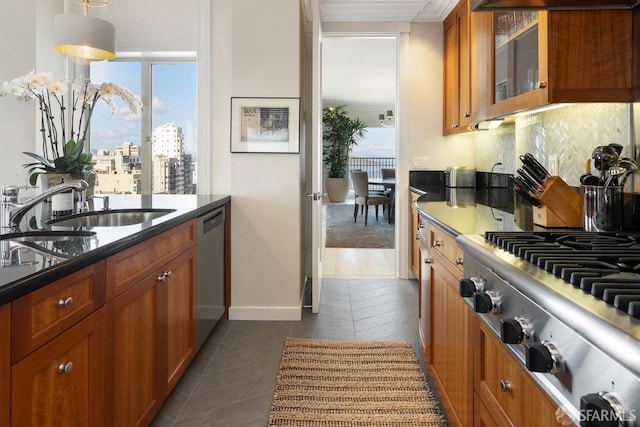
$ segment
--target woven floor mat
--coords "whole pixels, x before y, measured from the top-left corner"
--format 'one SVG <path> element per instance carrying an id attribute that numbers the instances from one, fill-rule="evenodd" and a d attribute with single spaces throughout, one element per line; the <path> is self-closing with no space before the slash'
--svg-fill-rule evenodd
<path id="1" fill-rule="evenodd" d="M 411 346 L 402 342 L 342 342 L 287 338 L 283 352 L 268 426 L 330 427 L 365 426 L 369 427 L 424 426 L 447 426 L 448 424 Z"/>

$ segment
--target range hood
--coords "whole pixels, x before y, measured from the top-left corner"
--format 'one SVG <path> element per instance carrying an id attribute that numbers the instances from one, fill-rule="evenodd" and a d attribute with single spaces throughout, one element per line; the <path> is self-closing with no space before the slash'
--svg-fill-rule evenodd
<path id="1" fill-rule="evenodd" d="M 630 9 L 640 4 L 640 0 L 471 0 L 471 11 L 496 11 L 514 9 L 545 10 L 593 10 L 616 9 Z"/>

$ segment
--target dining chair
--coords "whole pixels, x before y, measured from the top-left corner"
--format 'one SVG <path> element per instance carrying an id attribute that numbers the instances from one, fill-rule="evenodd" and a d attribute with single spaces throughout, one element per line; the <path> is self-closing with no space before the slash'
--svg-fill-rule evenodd
<path id="1" fill-rule="evenodd" d="M 366 226 L 368 222 L 368 216 L 369 206 L 374 205 L 376 214 L 376 220 L 378 220 L 379 214 L 378 206 L 382 205 L 384 210 L 384 206 L 389 206 L 390 208 L 392 202 L 390 198 L 383 195 L 375 194 L 371 194 L 368 187 L 368 173 L 365 171 L 352 171 L 352 180 L 354 187 L 355 196 L 354 213 L 354 222 L 357 222 L 358 210 L 358 206 L 364 207 L 365 225 Z M 389 214 L 389 220 L 391 223 L 391 217 Z"/>
<path id="2" fill-rule="evenodd" d="M 381 176 L 384 179 L 388 179 L 395 178 L 395 168 L 380 168 Z M 390 197 L 394 189 L 390 188 L 385 188 L 383 192 L 384 195 Z"/>

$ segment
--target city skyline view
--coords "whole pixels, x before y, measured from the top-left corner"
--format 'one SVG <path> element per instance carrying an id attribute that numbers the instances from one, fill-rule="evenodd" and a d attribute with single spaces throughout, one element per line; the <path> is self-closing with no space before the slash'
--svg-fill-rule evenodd
<path id="1" fill-rule="evenodd" d="M 152 129 L 167 123 L 173 122 L 183 130 L 185 152 L 197 157 L 197 114 L 196 67 L 195 63 L 170 63 L 157 63 L 152 65 L 152 98 L 151 113 Z M 135 116 L 128 111 L 125 106 L 118 104 L 118 112 L 112 113 L 105 104 L 96 106 L 92 119 L 91 136 L 91 151 L 95 153 L 100 149 L 113 150 L 126 141 L 138 146 L 142 146 L 141 115 Z M 91 73 L 92 80 L 112 82 L 127 88 L 137 95 L 142 95 L 141 79 L 142 70 L 140 61 L 117 61 L 113 62 L 92 64 Z M 149 105 L 144 105 L 142 109 L 148 109 Z"/>

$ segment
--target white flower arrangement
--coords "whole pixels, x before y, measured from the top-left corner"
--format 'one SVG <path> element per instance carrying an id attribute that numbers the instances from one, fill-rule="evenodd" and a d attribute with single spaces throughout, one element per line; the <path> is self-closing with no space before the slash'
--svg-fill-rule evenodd
<path id="1" fill-rule="evenodd" d="M 133 114 L 139 114 L 142 107 L 141 99 L 129 90 L 113 83 L 98 83 L 86 82 L 77 89 L 72 89 L 69 96 L 69 86 L 64 81 L 55 80 L 51 73 L 36 73 L 32 71 L 25 75 L 3 83 L 0 96 L 15 95 L 18 99 L 27 101 L 37 100 L 40 111 L 42 140 L 43 144 L 43 154 L 24 152 L 27 156 L 34 158 L 36 162 L 23 165 L 27 170 L 31 185 L 35 185 L 38 175 L 45 173 L 69 173 L 74 178 L 82 178 L 84 173 L 92 169 L 94 164 L 91 154 L 83 151 L 90 120 L 96 104 L 101 98 L 114 114 L 117 110 L 114 97 L 121 98 Z M 65 97 L 71 96 L 71 111 L 69 118 L 66 112 Z"/>

